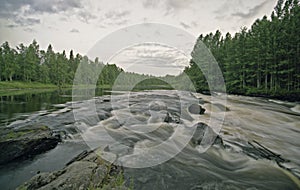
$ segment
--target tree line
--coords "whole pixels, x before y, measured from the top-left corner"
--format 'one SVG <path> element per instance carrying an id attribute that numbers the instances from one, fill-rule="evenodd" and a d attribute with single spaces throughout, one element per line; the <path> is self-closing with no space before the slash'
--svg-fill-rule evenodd
<path id="1" fill-rule="evenodd" d="M 250 95 L 285 96 L 291 96 L 298 97 L 300 90 L 300 8 L 298 0 L 278 0 L 277 4 L 274 9 L 270 17 L 265 16 L 261 19 L 257 19 L 248 30 L 245 26 L 233 36 L 228 32 L 225 36 L 218 30 L 214 33 L 199 36 L 193 50 L 189 66 L 184 69 L 183 73 L 177 76 L 155 77 L 147 75 L 125 72 L 114 64 L 104 64 L 97 58 L 92 62 L 88 57 L 77 54 L 75 56 L 71 49 L 68 58 L 65 51 L 56 54 L 50 44 L 46 51 L 39 49 L 39 45 L 35 40 L 27 47 L 22 44 L 12 49 L 7 41 L 0 46 L 0 81 L 19 81 L 49 83 L 61 86 L 73 84 L 74 78 L 78 78 L 84 81 L 77 81 L 83 84 L 92 84 L 95 80 L 99 86 L 107 85 L 112 87 L 116 79 L 118 79 L 117 85 L 124 87 L 127 85 L 138 84 L 143 90 L 145 86 L 165 87 L 170 88 L 165 81 L 177 89 L 189 89 L 187 84 L 183 84 L 185 73 L 189 77 L 197 91 L 209 91 L 207 79 L 197 65 L 203 52 L 201 44 L 204 43 L 217 61 L 225 79 L 226 90 L 230 93 Z M 80 66 L 81 72 L 75 77 L 76 70 Z M 210 78 L 214 78 L 213 71 L 211 74 Z M 203 60 L 208 63 L 213 60 Z M 96 72 L 101 70 L 101 74 Z"/>
<path id="2" fill-rule="evenodd" d="M 268 95 L 283 94 L 281 95 L 295 94 L 300 91 L 300 37 L 299 33 L 300 29 L 300 8 L 298 0 L 279 0 L 270 17 L 265 16 L 261 19 L 257 19 L 248 30 L 245 26 L 233 36 L 228 32 L 224 37 L 218 29 L 215 33 L 204 35 L 200 35 L 192 53 L 192 59 L 189 66 L 185 68 L 184 72 L 189 75 L 191 79 L 194 83 L 198 91 L 208 90 L 206 79 L 197 66 L 197 59 L 195 53 L 197 50 L 197 43 L 203 42 L 211 52 L 220 66 L 224 76 L 226 84 L 227 92 L 241 94 L 261 94 Z"/>
<path id="3" fill-rule="evenodd" d="M 161 81 L 150 75 L 138 74 L 130 72 L 123 72 L 125 71 L 114 64 L 105 64 L 97 58 L 93 61 L 86 56 L 83 56 L 79 54 L 74 55 L 73 50 L 70 51 L 67 57 L 65 50 L 62 53 L 54 52 L 52 45 L 49 45 L 46 51 L 40 49 L 36 40 L 32 40 L 34 41 L 28 46 L 21 44 L 14 48 L 10 47 L 9 42 L 4 42 L 0 47 L 0 81 L 13 81 L 36 82 L 48 84 L 54 84 L 60 87 L 71 85 L 75 82 L 76 84 L 93 85 L 96 81 L 96 85 L 103 87 L 104 86 L 108 88 L 113 86 L 117 79 L 116 85 L 120 88 L 127 88 L 136 83 L 140 87 L 144 85 L 154 85 L 161 86 Z M 81 72 L 76 72 L 78 68 Z M 144 81 L 143 83 L 139 84 L 140 82 Z"/>
<path id="4" fill-rule="evenodd" d="M 88 82 L 92 80 L 95 75 L 97 70 L 102 70 L 101 75 L 96 79 L 98 85 L 112 85 L 117 76 L 123 71 L 122 69 L 113 64 L 104 64 L 97 58 L 93 61 L 89 60 L 88 57 L 77 54 L 75 56 L 72 49 L 67 57 L 65 50 L 61 53 L 55 52 L 50 44 L 46 51 L 40 50 L 37 42 L 34 39 L 33 42 L 28 46 L 21 44 L 14 48 L 10 47 L 9 42 L 4 42 L 0 47 L 0 81 L 13 81 L 36 82 L 50 84 L 54 84 L 60 87 L 73 84 L 74 77 L 78 67 L 81 64 L 84 69 L 82 69 L 80 75 Z"/>
<path id="5" fill-rule="evenodd" d="M 72 82 L 74 74 L 76 70 L 78 65 L 82 58 L 82 56 L 78 54 L 74 57 L 73 51 L 71 51 L 68 59 L 64 50 L 62 53 L 55 53 L 51 45 L 49 45 L 46 51 L 40 50 L 37 42 L 35 40 L 28 46 L 21 44 L 14 48 L 10 47 L 9 43 L 5 42 L 1 45 L 0 50 L 0 81 L 18 81 L 33 82 L 50 83 L 58 85 L 68 84 Z"/>

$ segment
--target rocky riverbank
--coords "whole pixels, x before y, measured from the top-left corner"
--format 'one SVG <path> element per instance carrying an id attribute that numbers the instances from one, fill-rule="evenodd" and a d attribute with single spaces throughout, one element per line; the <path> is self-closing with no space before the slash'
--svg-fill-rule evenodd
<path id="1" fill-rule="evenodd" d="M 61 136 L 57 133 L 53 132 L 51 129 L 46 126 L 34 125 L 24 126 L 26 127 L 14 128 L 5 128 L 1 129 L 0 136 L 0 164 L 4 164 L 8 162 L 14 161 L 18 159 L 24 159 L 32 157 L 38 154 L 42 153 L 55 147 L 56 147 L 59 142 L 61 142 Z"/>
<path id="2" fill-rule="evenodd" d="M 76 189 L 83 190 L 88 189 L 92 190 L 96 189 L 109 190 L 115 189 L 116 190 L 123 190 L 132 189 L 132 183 L 124 180 L 123 171 L 122 167 L 112 164 L 102 159 L 98 154 L 100 150 L 93 151 L 85 151 L 80 154 L 69 162 L 66 167 L 60 170 L 54 172 L 46 173 L 41 173 L 35 176 L 29 181 L 24 184 L 16 189 L 23 190 L 50 190 L 54 189 L 59 190 L 71 190 Z"/>

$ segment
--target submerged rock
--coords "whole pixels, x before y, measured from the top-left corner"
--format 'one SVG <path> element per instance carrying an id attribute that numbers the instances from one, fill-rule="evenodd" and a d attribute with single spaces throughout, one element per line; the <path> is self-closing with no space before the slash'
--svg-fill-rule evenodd
<path id="1" fill-rule="evenodd" d="M 57 133 L 53 133 L 47 126 L 28 126 L 15 129 L 2 129 L 0 133 L 0 150 L 1 148 L 0 157 L 0 165 L 17 159 L 23 158 L 27 158 L 54 148 L 61 140 L 61 136 Z"/>
<path id="2" fill-rule="evenodd" d="M 206 139 L 210 140 L 213 140 L 213 143 L 211 144 L 217 145 L 221 145 L 222 147 L 224 146 L 222 138 L 213 131 L 209 126 L 204 123 L 200 123 L 202 122 L 199 123 L 195 125 L 196 129 L 191 140 L 190 141 L 191 145 L 194 146 L 200 145 L 203 140 L 204 140 L 204 136 L 210 136 Z M 206 146 L 206 144 L 210 144 L 210 142 L 203 142 Z"/>
<path id="3" fill-rule="evenodd" d="M 119 166 L 110 163 L 104 160 L 93 151 L 85 151 L 80 154 L 69 162 L 66 167 L 61 170 L 53 172 L 47 173 L 41 173 L 33 177 L 32 179 L 25 183 L 17 189 L 35 190 L 37 189 L 42 190 L 54 189 L 58 190 L 67 189 L 73 190 L 74 189 L 99 189 L 97 188 L 106 189 L 128 189 L 125 183 L 123 176 L 123 169 Z"/>
<path id="4" fill-rule="evenodd" d="M 188 111 L 193 114 L 202 114 L 200 115 L 204 114 L 205 111 L 206 110 L 199 105 L 197 104 L 191 104 L 193 105 L 189 106 Z"/>

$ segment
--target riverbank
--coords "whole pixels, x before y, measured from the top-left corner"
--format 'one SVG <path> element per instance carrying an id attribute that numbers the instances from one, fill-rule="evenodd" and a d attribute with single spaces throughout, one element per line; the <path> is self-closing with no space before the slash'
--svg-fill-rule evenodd
<path id="1" fill-rule="evenodd" d="M 57 89 L 59 87 L 53 84 L 47 84 L 35 82 L 28 83 L 30 82 L 13 81 L 1 81 L 0 84 L 0 91 L 8 90 L 12 90 L 29 89 L 49 89 L 49 88 L 53 89 Z"/>
<path id="2" fill-rule="evenodd" d="M 19 95 L 28 92 L 32 92 L 32 90 L 37 91 L 46 91 L 62 89 L 72 89 L 73 85 L 71 84 L 67 84 L 62 86 L 58 86 L 53 84 L 47 84 L 35 82 L 31 82 L 11 81 L 0 81 L 0 96 L 4 96 Z M 239 91 L 232 92 L 228 91 L 227 94 L 247 96 L 256 97 L 260 97 L 285 101 L 300 102 L 300 91 L 282 92 L 273 92 L 267 93 L 263 91 L 253 91 L 237 92 Z M 172 86 L 156 85 L 144 86 L 138 85 L 132 89 L 133 91 L 156 90 L 172 90 Z M 98 85 L 97 88 L 104 89 L 112 89 L 112 85 Z M 123 90 L 127 90 L 131 87 L 122 86 L 114 87 L 119 90 L 125 89 Z M 199 93 L 206 94 L 210 91 L 201 91 L 200 89 Z M 85 85 L 83 88 L 87 88 Z M 92 85 L 91 88 L 95 88 Z"/>
<path id="3" fill-rule="evenodd" d="M 300 95 L 299 97 L 300 91 L 282 92 L 281 92 L 273 93 L 275 92 L 267 93 L 261 91 L 257 91 L 257 92 L 238 93 L 231 93 L 234 95 L 238 95 L 254 97 L 258 97 L 270 99 L 274 99 L 283 101 L 296 102 L 300 102 Z M 230 92 L 229 94 L 231 94 Z"/>
<path id="4" fill-rule="evenodd" d="M 38 93 L 51 91 L 62 90 L 70 90 L 74 87 L 73 86 L 72 84 L 67 84 L 62 86 L 58 86 L 53 84 L 47 84 L 35 82 L 31 82 L 11 81 L 0 81 L 0 96 L 12 96 L 25 94 L 30 93 Z M 100 85 L 102 86 L 97 86 L 98 89 L 107 89 L 107 90 L 111 89 L 111 85 Z M 85 86 L 81 87 L 85 89 L 88 88 L 94 88 L 94 86 L 89 87 Z M 81 88 L 80 85 L 79 88 Z"/>

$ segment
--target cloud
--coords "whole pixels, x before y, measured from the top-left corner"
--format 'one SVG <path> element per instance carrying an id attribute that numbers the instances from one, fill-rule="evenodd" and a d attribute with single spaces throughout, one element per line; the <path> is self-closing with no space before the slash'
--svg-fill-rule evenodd
<path id="1" fill-rule="evenodd" d="M 231 16 L 234 16 L 242 18 L 251 18 L 256 16 L 264 7 L 268 2 L 268 0 L 267 0 L 263 2 L 262 3 L 257 5 L 249 10 L 247 13 L 241 12 L 240 11 L 238 12 L 232 13 Z"/>
<path id="2" fill-rule="evenodd" d="M 5 26 L 9 28 L 14 28 L 22 26 L 32 26 L 38 24 L 42 23 L 41 22 L 40 19 L 30 18 L 26 18 L 18 17 L 14 19 L 14 23 L 13 24 L 9 24 Z"/>
<path id="3" fill-rule="evenodd" d="M 39 24 L 41 23 L 40 19 L 32 18 L 25 18 L 19 17 L 21 18 L 16 18 L 14 22 L 18 25 L 21 26 L 30 26 L 34 25 Z"/>
<path id="4" fill-rule="evenodd" d="M 26 8 L 25 9 L 26 14 L 47 13 L 57 13 L 66 11 L 71 10 L 75 8 L 81 8 L 83 7 L 81 1 L 82 0 L 63 0 L 65 1 L 57 0 L 0 0 L 0 15 L 3 17 L 7 18 L 16 15 L 16 13 L 19 13 L 22 8 Z"/>
<path id="5" fill-rule="evenodd" d="M 156 75 L 156 73 L 160 73 L 169 72 L 173 74 L 178 74 L 183 68 L 189 64 L 189 58 L 185 56 L 182 52 L 174 48 L 170 47 L 166 45 L 149 43 L 143 43 L 145 44 L 140 44 L 126 49 L 119 53 L 116 57 L 112 59 L 112 61 L 126 70 L 132 68 L 132 69 L 137 68 L 143 68 L 143 72 L 152 70 L 154 73 L 146 73 Z M 137 71 L 136 69 L 132 72 Z"/>
<path id="6" fill-rule="evenodd" d="M 183 22 L 180 22 L 180 24 L 183 28 L 187 29 L 191 28 L 191 26 Z"/>
<path id="7" fill-rule="evenodd" d="M 112 10 L 107 12 L 99 19 L 99 23 L 102 23 L 97 27 L 104 28 L 105 28 L 109 26 L 119 25 L 123 25 L 129 22 L 128 15 L 132 14 L 131 13 L 131 12 L 127 10 L 121 11 Z"/>
<path id="8" fill-rule="evenodd" d="M 37 17 L 37 15 L 45 13 L 53 14 L 70 11 L 74 9 L 84 8 L 80 0 L 24 0 L 0 0 L 0 14 L 1 18 L 7 19 L 12 21 L 13 23 L 6 26 L 9 27 L 26 26 L 30 26 L 41 23 L 39 19 L 33 18 L 31 17 Z"/>
<path id="9" fill-rule="evenodd" d="M 125 17 L 130 14 L 130 11 L 116 11 L 112 10 L 114 11 L 110 11 L 105 14 L 105 18 L 107 19 L 116 20 L 123 19 L 121 18 Z"/>
<path id="10" fill-rule="evenodd" d="M 79 33 L 79 30 L 74 28 L 71 30 L 70 29 L 70 33 Z"/>
<path id="11" fill-rule="evenodd" d="M 31 0 L 31 1 L 29 4 L 30 7 L 29 10 L 30 13 L 56 13 L 65 12 L 71 10 L 75 8 L 82 8 L 83 6 L 80 0 L 62 0 L 64 1 L 58 0 Z"/>
<path id="12" fill-rule="evenodd" d="M 80 11 L 77 15 L 78 19 L 82 21 L 82 22 L 89 23 L 90 20 L 94 19 L 98 18 L 97 17 L 89 12 L 85 11 Z"/>
<path id="13" fill-rule="evenodd" d="M 161 0 L 144 0 L 142 3 L 145 9 L 146 8 L 155 8 L 159 5 L 160 1 Z"/>
<path id="14" fill-rule="evenodd" d="M 165 15 L 167 15 L 183 9 L 189 8 L 191 4 L 192 3 L 196 1 L 190 0 L 144 0 L 142 3 L 143 7 L 147 9 L 151 8 L 153 9 L 157 9 L 155 8 L 161 7 L 164 9 L 165 13 Z"/>
<path id="15" fill-rule="evenodd" d="M 178 0 L 167 0 L 166 3 L 167 9 L 171 9 L 176 10 L 188 8 L 193 1 L 191 0 L 184 0 L 186 1 Z"/>
<path id="16" fill-rule="evenodd" d="M 36 32 L 34 29 L 30 28 L 25 28 L 24 31 L 31 33 Z"/>

